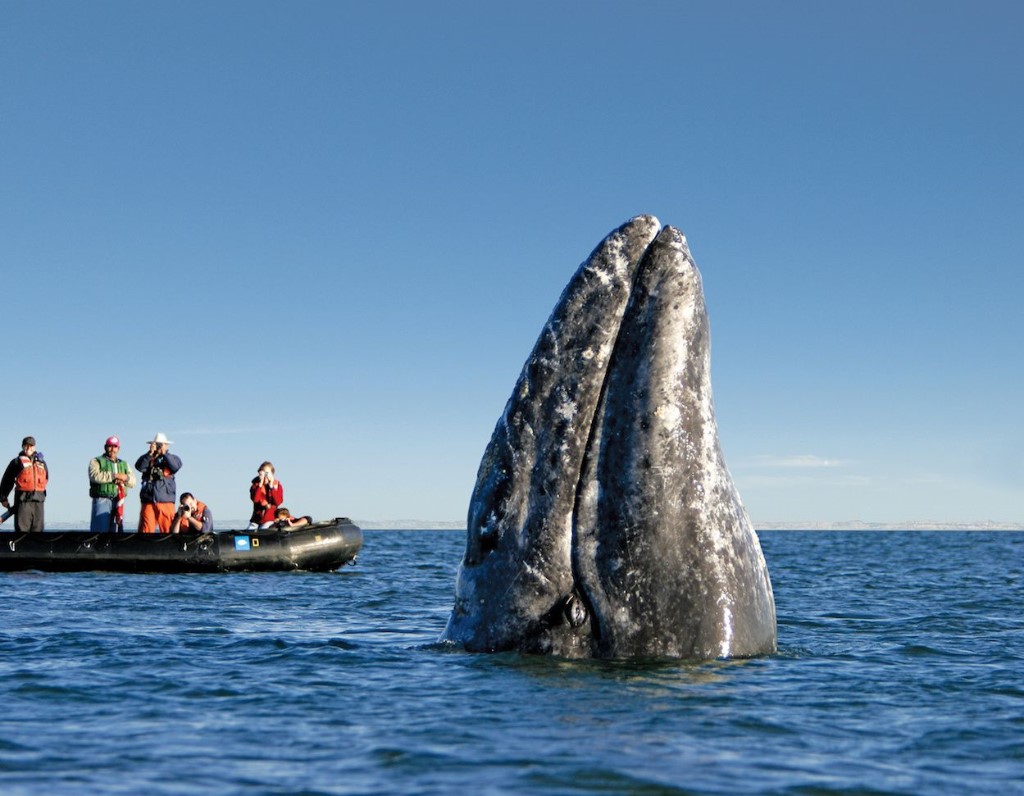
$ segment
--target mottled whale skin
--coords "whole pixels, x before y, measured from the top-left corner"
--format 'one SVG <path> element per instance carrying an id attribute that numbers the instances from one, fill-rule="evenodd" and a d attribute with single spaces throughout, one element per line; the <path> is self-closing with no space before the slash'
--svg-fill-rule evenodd
<path id="1" fill-rule="evenodd" d="M 457 576 L 455 604 L 442 638 L 472 651 L 515 650 L 568 657 L 709 659 L 769 654 L 776 650 L 776 617 L 771 584 L 759 542 L 725 464 L 719 444 L 711 390 L 709 329 L 700 277 L 682 234 L 651 216 L 638 216 L 612 232 L 580 267 L 561 296 L 526 363 L 483 456 L 469 508 L 467 548 Z"/>

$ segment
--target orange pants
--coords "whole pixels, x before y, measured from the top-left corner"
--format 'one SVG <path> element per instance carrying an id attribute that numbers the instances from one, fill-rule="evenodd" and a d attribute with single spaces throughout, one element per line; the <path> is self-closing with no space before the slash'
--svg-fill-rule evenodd
<path id="1" fill-rule="evenodd" d="M 140 533 L 169 533 L 176 510 L 176 505 L 172 503 L 156 503 L 154 504 L 142 504 L 141 509 L 138 529 Z"/>

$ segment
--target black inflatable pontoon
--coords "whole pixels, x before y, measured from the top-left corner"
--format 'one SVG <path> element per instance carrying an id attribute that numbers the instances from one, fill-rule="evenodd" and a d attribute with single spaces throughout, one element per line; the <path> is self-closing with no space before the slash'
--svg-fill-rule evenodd
<path id="1" fill-rule="evenodd" d="M 362 545 L 362 531 L 347 518 L 338 518 L 292 530 L 230 531 L 201 534 L 121 534 L 84 531 L 60 531 L 36 533 L 0 533 L 0 570 L 86 571 L 93 570 L 178 573 L 189 572 L 270 571 L 306 570 L 331 571 L 354 560 Z"/>

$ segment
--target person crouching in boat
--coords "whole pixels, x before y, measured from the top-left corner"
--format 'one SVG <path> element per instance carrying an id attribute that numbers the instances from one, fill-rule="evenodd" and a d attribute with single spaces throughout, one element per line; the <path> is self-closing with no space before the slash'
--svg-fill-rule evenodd
<path id="1" fill-rule="evenodd" d="M 149 451 L 138 458 L 134 467 L 142 473 L 142 485 L 140 491 L 141 510 L 138 530 L 142 533 L 169 532 L 175 514 L 176 494 L 175 474 L 182 466 L 181 458 L 169 452 L 170 440 L 162 433 L 158 433 L 149 444 Z"/>
<path id="2" fill-rule="evenodd" d="M 311 516 L 293 517 L 290 512 L 286 507 L 280 507 L 276 510 L 275 517 L 275 521 L 267 527 L 270 527 L 279 530 L 297 529 L 313 523 Z"/>
<path id="3" fill-rule="evenodd" d="M 170 532 L 175 534 L 180 533 L 210 533 L 213 529 L 213 518 L 211 510 L 203 503 L 199 501 L 189 492 L 184 492 L 180 499 L 180 504 L 170 526 Z"/>
<path id="4" fill-rule="evenodd" d="M 8 498 L 13 487 L 14 491 L 14 529 L 18 532 L 42 532 L 44 528 L 44 504 L 48 479 L 48 468 L 41 453 L 37 451 L 34 437 L 28 436 L 22 440 L 22 451 L 9 464 L 0 481 L 0 503 L 6 510 L 11 508 Z"/>
<path id="5" fill-rule="evenodd" d="M 117 436 L 111 436 L 105 441 L 103 454 L 90 460 L 88 468 L 90 486 L 89 492 L 92 502 L 90 530 L 100 532 L 124 532 L 123 518 L 124 514 L 124 504 L 127 490 L 136 487 L 136 478 L 127 462 L 119 459 L 120 442 Z"/>
<path id="6" fill-rule="evenodd" d="M 256 477 L 252 479 L 250 490 L 250 497 L 254 505 L 253 512 L 250 519 L 249 529 L 268 528 L 272 526 L 276 519 L 276 511 L 283 502 L 283 485 L 276 478 L 275 469 L 271 462 L 265 461 L 260 466 Z"/>

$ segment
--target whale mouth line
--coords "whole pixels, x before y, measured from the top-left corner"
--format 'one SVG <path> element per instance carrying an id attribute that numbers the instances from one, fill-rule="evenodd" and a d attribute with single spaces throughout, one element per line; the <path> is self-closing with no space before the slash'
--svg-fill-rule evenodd
<path id="1" fill-rule="evenodd" d="M 469 566 L 477 566 L 483 563 L 489 554 L 498 549 L 500 538 L 500 533 L 497 528 L 478 525 L 475 529 L 478 545 L 477 549 L 478 555 L 472 560 L 464 559 L 464 563 Z M 587 430 L 587 441 L 584 447 L 584 457 L 589 449 L 595 427 L 595 420 L 600 409 L 600 405 L 608 384 L 609 369 L 606 364 L 601 381 L 598 400 L 588 415 L 586 423 L 578 422 L 576 427 Z M 575 550 L 576 513 L 579 502 L 579 497 L 585 477 L 585 471 L 581 461 L 581 466 L 577 468 L 573 510 L 570 519 L 570 545 Z M 579 588 L 579 577 L 573 571 L 573 586 L 553 602 L 551 609 L 552 614 L 557 613 L 561 604 L 566 601 L 581 600 L 586 604 L 585 592 Z M 609 338 L 611 352 L 615 349 L 622 331 L 622 317 L 613 324 L 607 324 L 603 327 Z M 634 287 L 639 277 L 643 259 L 641 254 L 641 264 L 633 274 L 626 293 L 632 297 Z M 579 356 L 586 360 L 594 359 L 594 352 L 589 348 L 580 352 Z M 573 417 L 578 420 L 581 416 L 579 403 L 573 402 Z M 553 324 L 549 321 L 545 326 L 542 334 L 547 333 Z M 643 254 L 651 246 L 644 246 Z"/>

